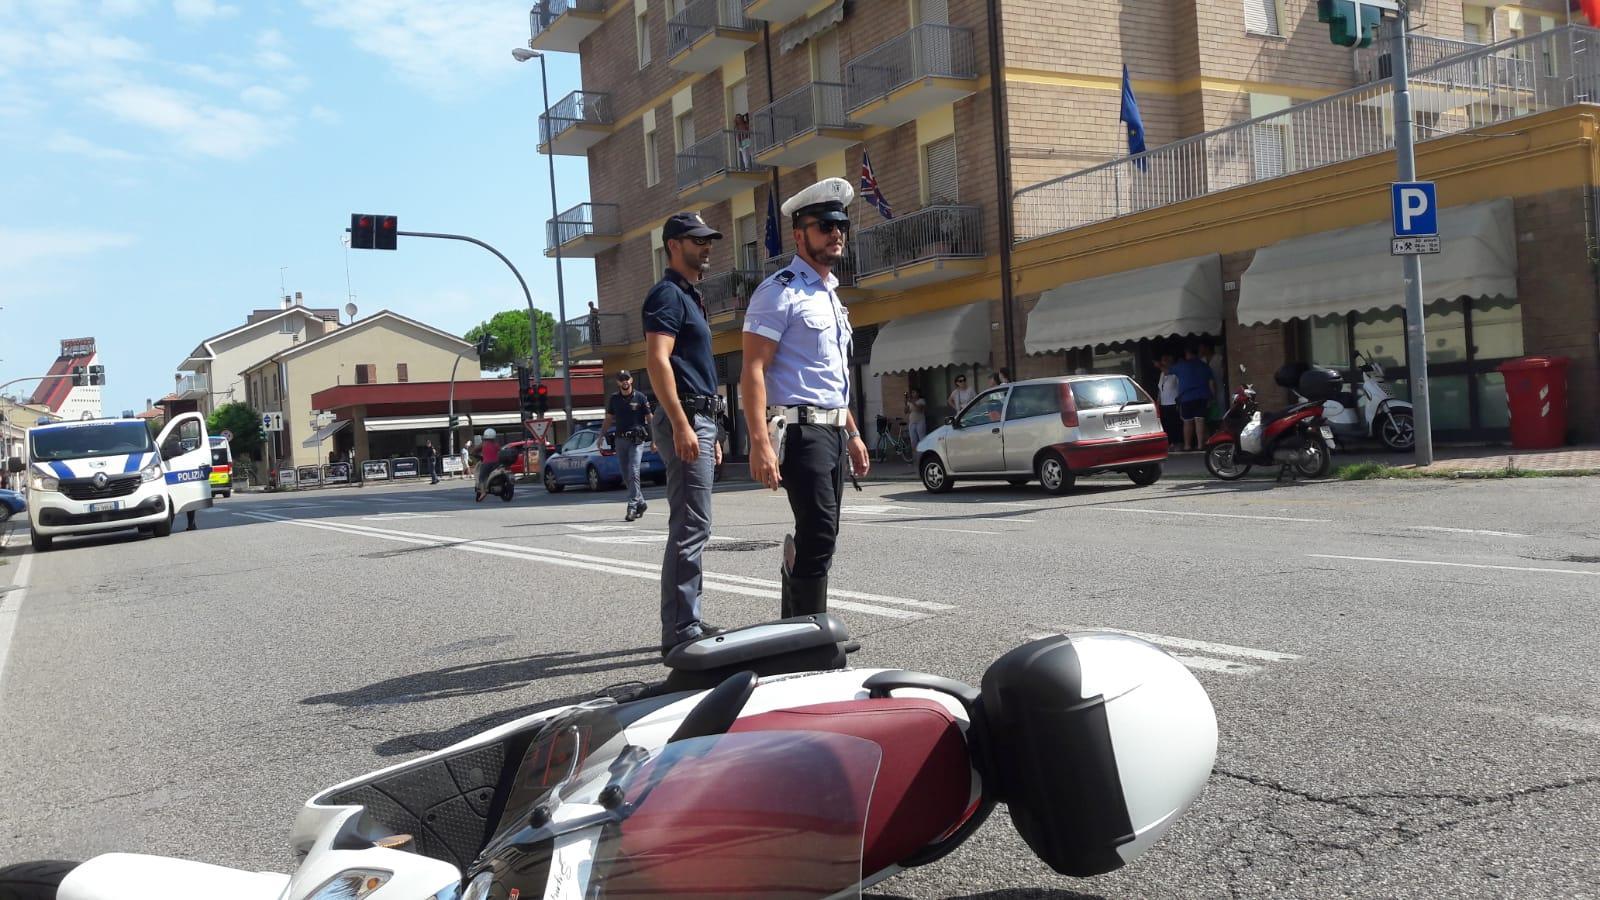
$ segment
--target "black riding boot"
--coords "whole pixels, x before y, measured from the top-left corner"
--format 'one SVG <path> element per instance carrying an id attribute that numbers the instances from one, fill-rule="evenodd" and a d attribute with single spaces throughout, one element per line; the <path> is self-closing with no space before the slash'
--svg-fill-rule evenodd
<path id="1" fill-rule="evenodd" d="M 815 578 L 789 578 L 788 583 L 791 609 L 790 616 L 805 616 L 827 612 L 827 599 L 828 575 Z"/>

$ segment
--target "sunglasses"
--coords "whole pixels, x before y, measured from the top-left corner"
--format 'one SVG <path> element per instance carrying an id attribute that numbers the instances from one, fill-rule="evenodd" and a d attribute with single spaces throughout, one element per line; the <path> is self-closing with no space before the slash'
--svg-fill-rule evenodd
<path id="1" fill-rule="evenodd" d="M 711 245 L 714 239 L 707 237 L 692 237 L 687 239 L 698 247 L 707 247 Z"/>
<path id="2" fill-rule="evenodd" d="M 815 227 L 822 233 L 826 234 L 837 232 L 844 234 L 848 233 L 851 225 L 847 222 L 830 221 L 812 221 L 807 223 L 807 227 Z"/>

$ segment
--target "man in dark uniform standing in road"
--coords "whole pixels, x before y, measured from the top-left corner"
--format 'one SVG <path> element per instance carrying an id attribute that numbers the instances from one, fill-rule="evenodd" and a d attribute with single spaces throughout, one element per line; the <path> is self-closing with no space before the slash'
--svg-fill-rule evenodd
<path id="1" fill-rule="evenodd" d="M 723 237 L 694 213 L 680 213 L 669 218 L 663 229 L 663 244 L 668 256 L 668 269 L 646 298 L 642 312 L 646 343 L 646 363 L 650 381 L 656 392 L 657 406 L 652 422 L 652 436 L 666 469 L 669 532 L 662 570 L 660 611 L 663 656 L 680 643 L 722 631 L 701 619 L 702 553 L 710 537 L 714 465 L 721 461 L 716 422 L 720 410 L 710 329 L 697 284 L 709 267 L 713 242 Z"/>
<path id="2" fill-rule="evenodd" d="M 797 253 L 789 265 L 763 282 L 751 295 L 745 316 L 741 386 L 750 438 L 750 462 L 753 479 L 773 490 L 784 486 L 795 518 L 792 560 L 786 546 L 782 572 L 781 614 L 786 617 L 826 612 L 828 577 L 839 531 L 839 513 L 847 464 L 853 478 L 868 473 L 868 454 L 849 406 L 850 390 L 848 368 L 852 333 L 847 310 L 838 299 L 832 267 L 843 258 L 850 223 L 845 211 L 855 192 L 847 181 L 832 177 L 803 190 L 783 204 L 782 213 L 791 217 Z"/>
<path id="3" fill-rule="evenodd" d="M 642 393 L 635 390 L 631 372 L 622 369 L 617 376 L 619 390 L 608 398 L 602 433 L 614 431 L 614 446 L 621 468 L 627 495 L 627 507 L 625 520 L 630 522 L 643 515 L 647 508 L 640 483 L 640 470 L 642 453 L 649 440 L 648 426 L 651 406 Z"/>

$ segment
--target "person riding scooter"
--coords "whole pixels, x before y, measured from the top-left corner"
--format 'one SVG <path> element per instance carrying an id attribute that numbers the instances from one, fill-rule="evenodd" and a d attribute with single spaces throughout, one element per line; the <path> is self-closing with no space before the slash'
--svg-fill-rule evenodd
<path id="1" fill-rule="evenodd" d="M 486 489 L 488 478 L 498 464 L 500 449 L 497 433 L 494 428 L 487 428 L 482 435 L 482 442 L 477 447 L 479 461 L 477 470 L 476 491 L 480 496 Z"/>

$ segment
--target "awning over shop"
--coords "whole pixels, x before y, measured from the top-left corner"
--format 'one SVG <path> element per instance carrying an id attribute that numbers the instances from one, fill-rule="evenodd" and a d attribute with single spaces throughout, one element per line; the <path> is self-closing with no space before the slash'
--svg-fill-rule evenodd
<path id="1" fill-rule="evenodd" d="M 1028 317 L 1025 350 L 1031 354 L 1173 335 L 1220 334 L 1223 311 L 1219 255 L 1212 254 L 1065 284 L 1045 292 Z"/>
<path id="2" fill-rule="evenodd" d="M 365 420 L 366 431 L 373 432 L 441 430 L 448 427 L 448 417 L 444 415 L 424 416 L 372 417 Z M 477 427 L 522 426 L 521 413 L 514 412 L 503 412 L 459 413 L 458 417 L 462 425 Z M 588 421 L 603 419 L 605 412 L 604 408 L 574 408 L 573 415 L 575 420 Z M 559 421 L 564 420 L 564 411 L 553 407 L 548 414 L 551 419 Z"/>
<path id="3" fill-rule="evenodd" d="M 336 420 L 336 421 L 318 430 L 302 442 L 302 446 L 306 448 L 316 447 L 349 424 L 349 420 Z"/>
<path id="4" fill-rule="evenodd" d="M 914 315 L 892 321 L 881 326 L 873 344 L 870 368 L 871 374 L 897 373 L 953 365 L 969 365 L 989 362 L 991 352 L 988 302 L 978 302 L 948 309 Z"/>
<path id="5" fill-rule="evenodd" d="M 1405 300 L 1400 261 L 1389 254 L 1392 225 L 1385 221 L 1288 240 L 1259 250 L 1241 280 L 1238 317 L 1241 324 L 1250 325 L 1403 306 Z M 1443 252 L 1425 256 L 1422 262 L 1424 302 L 1468 297 L 1517 297 L 1517 266 L 1512 200 L 1503 198 L 1482 203 L 1441 209 L 1438 220 Z"/>

